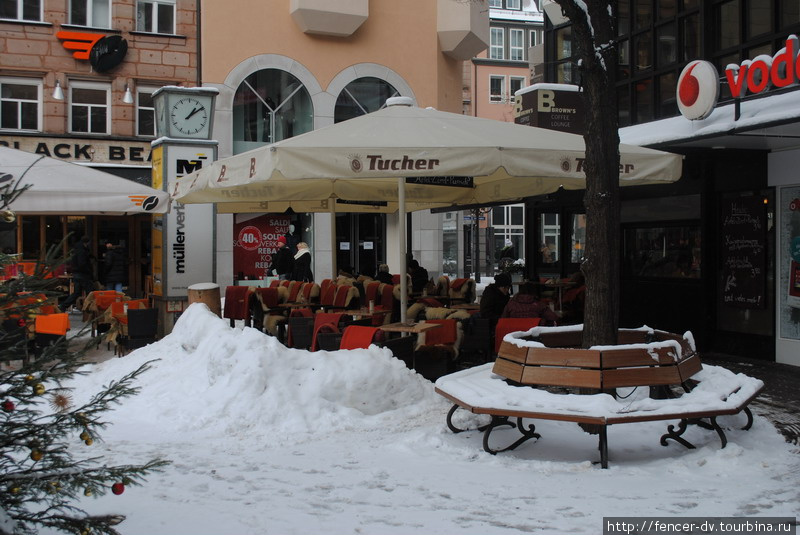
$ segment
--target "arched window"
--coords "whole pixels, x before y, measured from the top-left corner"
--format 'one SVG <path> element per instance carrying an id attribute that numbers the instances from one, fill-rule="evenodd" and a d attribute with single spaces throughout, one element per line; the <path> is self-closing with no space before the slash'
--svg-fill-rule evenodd
<path id="1" fill-rule="evenodd" d="M 391 97 L 399 96 L 398 92 L 392 85 L 385 81 L 374 77 L 363 77 L 350 82 L 341 92 L 337 99 L 334 118 L 335 123 L 337 123 L 381 109 L 385 104 L 386 100 Z"/>
<path id="2" fill-rule="evenodd" d="M 313 130 L 313 107 L 310 95 L 300 81 L 290 73 L 277 69 L 265 69 L 250 74 L 240 85 L 235 93 L 233 107 L 233 150 L 236 154 Z"/>

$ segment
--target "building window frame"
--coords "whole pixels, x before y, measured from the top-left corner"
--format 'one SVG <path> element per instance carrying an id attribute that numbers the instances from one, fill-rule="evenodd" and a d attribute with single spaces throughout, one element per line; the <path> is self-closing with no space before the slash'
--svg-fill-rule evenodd
<path id="1" fill-rule="evenodd" d="M 113 0 L 70 0 L 69 5 L 69 24 L 81 26 L 100 28 L 111 28 L 111 17 L 113 6 Z M 75 20 L 76 14 L 75 9 L 76 5 L 82 7 L 86 18 L 85 22 Z M 97 19 L 103 15 L 98 13 L 98 6 L 95 4 L 105 4 L 105 10 L 106 14 L 103 21 Z"/>
<path id="2" fill-rule="evenodd" d="M 177 30 L 176 17 L 176 0 L 137 0 L 136 5 L 136 28 L 138 32 L 171 35 L 175 35 Z M 165 18 L 168 13 L 169 17 Z M 166 27 L 168 23 L 170 27 Z"/>
<path id="3" fill-rule="evenodd" d="M 509 28 L 509 59 L 513 61 L 525 61 L 525 40 L 524 29 L 518 28 Z"/>
<path id="4" fill-rule="evenodd" d="M 0 15 L 0 20 L 11 20 L 37 22 L 42 22 L 43 18 L 43 0 L 15 0 L 16 13 L 12 14 L 8 13 Z M 32 16 L 32 12 L 36 12 L 35 16 Z"/>
<path id="5" fill-rule="evenodd" d="M 39 79 L 32 79 L 8 77 L 0 77 L 0 130 L 5 131 L 23 131 L 34 132 L 41 131 L 43 108 L 43 82 Z M 12 85 L 21 86 L 35 87 L 37 95 L 36 100 L 17 97 L 7 97 L 3 95 L 4 91 L 4 86 L 14 86 Z M 36 125 L 32 128 L 23 127 L 23 122 L 24 118 L 30 115 L 30 108 L 33 103 L 36 107 L 35 117 L 36 119 Z M 4 116 L 2 110 L 7 110 L 11 105 L 15 108 L 16 121 L 16 126 L 3 126 L 9 118 Z"/>
<path id="6" fill-rule="evenodd" d="M 529 47 L 536 47 L 539 42 L 538 30 L 530 30 L 529 33 Z"/>
<path id="7" fill-rule="evenodd" d="M 152 93 L 156 91 L 159 87 L 151 86 L 137 86 L 136 91 L 136 134 L 138 137 L 153 138 L 157 135 L 156 129 L 155 110 L 152 101 Z M 152 131 L 146 132 L 142 132 L 148 122 L 152 124 Z M 142 121 L 146 117 L 150 121 Z M 145 98 L 145 102 L 142 102 L 143 95 Z"/>
<path id="8" fill-rule="evenodd" d="M 80 81 L 71 81 L 69 85 L 69 93 L 68 124 L 70 133 L 93 134 L 100 134 L 107 135 L 111 133 L 111 83 Z M 105 93 L 105 103 L 89 102 L 75 102 L 75 90 L 88 90 L 101 92 Z M 86 129 L 76 128 L 75 122 L 77 108 L 86 108 Z M 97 129 L 93 126 L 95 119 L 101 120 L 103 118 L 101 114 L 105 114 L 103 130 Z"/>
<path id="9" fill-rule="evenodd" d="M 520 10 L 522 9 L 521 0 L 505 0 L 506 8 L 506 9 L 513 10 Z"/>
<path id="10" fill-rule="evenodd" d="M 503 27 L 490 27 L 490 42 L 489 55 L 490 59 L 501 60 L 505 60 L 505 32 Z"/>
<path id="11" fill-rule="evenodd" d="M 492 103 L 503 103 L 506 99 L 506 75 L 490 75 L 489 80 L 489 101 Z"/>
<path id="12" fill-rule="evenodd" d="M 516 91 L 526 87 L 526 77 L 522 76 L 515 76 L 511 75 L 509 78 L 509 99 L 514 99 Z M 515 88 L 515 82 L 520 86 Z"/>
<path id="13" fill-rule="evenodd" d="M 489 0 L 488 4 L 490 8 L 498 8 L 502 9 L 503 7 L 503 0 Z"/>

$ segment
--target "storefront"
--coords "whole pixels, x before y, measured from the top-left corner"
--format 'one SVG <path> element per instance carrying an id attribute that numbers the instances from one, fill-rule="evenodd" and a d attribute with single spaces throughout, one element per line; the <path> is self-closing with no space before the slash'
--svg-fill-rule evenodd
<path id="1" fill-rule="evenodd" d="M 150 232 L 153 217 L 148 214 L 121 216 L 102 215 L 102 206 L 98 206 L 95 215 L 41 215 L 17 214 L 16 222 L 0 224 L 0 246 L 5 253 L 20 254 L 22 260 L 41 260 L 50 247 L 62 243 L 64 256 L 68 255 L 71 244 L 86 234 L 92 238 L 93 255 L 99 260 L 95 264 L 95 280 L 103 282 L 103 271 L 102 258 L 106 242 L 111 242 L 125 248 L 128 261 L 127 293 L 132 296 L 143 296 L 150 272 L 150 257 L 151 253 Z M 150 141 L 118 139 L 105 139 L 18 134 L 0 135 L 0 145 L 84 165 L 146 185 L 151 184 Z"/>

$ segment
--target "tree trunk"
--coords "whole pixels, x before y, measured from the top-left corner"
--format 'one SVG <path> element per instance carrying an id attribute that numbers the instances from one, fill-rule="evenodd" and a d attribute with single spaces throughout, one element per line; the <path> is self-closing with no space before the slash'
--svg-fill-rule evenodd
<path id="1" fill-rule="evenodd" d="M 585 259 L 581 269 L 586 279 L 587 288 L 584 312 L 584 327 L 583 346 L 616 344 L 617 338 L 619 303 L 620 258 L 619 142 L 615 79 L 617 54 L 615 26 L 608 0 L 586 0 L 578 4 L 573 0 L 557 0 L 572 23 L 572 39 L 576 48 L 586 109 L 585 124 L 586 158 L 584 164 L 586 176 L 586 193 L 584 199 L 587 229 Z"/>

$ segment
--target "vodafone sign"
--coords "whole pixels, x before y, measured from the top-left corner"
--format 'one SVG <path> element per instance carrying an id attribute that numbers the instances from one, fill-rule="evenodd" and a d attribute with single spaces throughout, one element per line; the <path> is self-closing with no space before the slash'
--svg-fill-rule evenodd
<path id="1" fill-rule="evenodd" d="M 781 88 L 800 82 L 800 47 L 797 36 L 792 35 L 787 38 L 784 47 L 773 56 L 760 55 L 751 60 L 746 60 L 738 64 L 730 64 L 725 67 L 725 76 L 732 98 L 740 98 L 748 94 L 757 94 L 772 88 Z M 707 61 L 697 60 L 689 63 L 684 69 L 678 81 L 677 98 L 680 111 L 687 118 L 692 120 L 703 119 L 709 115 L 716 105 L 719 92 L 719 78 L 715 67 Z"/>
<path id="2" fill-rule="evenodd" d="M 689 63 L 683 70 L 678 80 L 677 89 L 677 100 L 679 109 L 682 115 L 688 119 L 693 120 L 704 119 L 710 115 L 717 103 L 719 92 L 719 75 L 714 65 L 707 61 L 696 60 Z"/>

